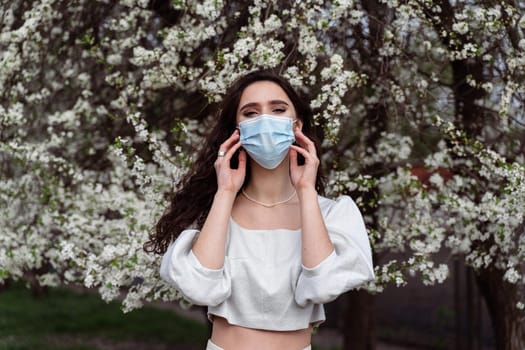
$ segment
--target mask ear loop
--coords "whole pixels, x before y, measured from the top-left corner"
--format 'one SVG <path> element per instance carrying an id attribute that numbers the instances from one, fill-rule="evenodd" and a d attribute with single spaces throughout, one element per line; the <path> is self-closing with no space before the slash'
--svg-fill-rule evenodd
<path id="1" fill-rule="evenodd" d="M 300 119 L 296 118 L 294 120 L 293 118 L 292 128 L 294 129 L 295 126 L 298 126 L 298 122 L 299 120 Z"/>

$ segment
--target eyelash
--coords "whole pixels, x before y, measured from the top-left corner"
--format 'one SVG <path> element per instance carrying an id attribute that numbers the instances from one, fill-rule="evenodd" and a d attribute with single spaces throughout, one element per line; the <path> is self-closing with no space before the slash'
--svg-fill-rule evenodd
<path id="1" fill-rule="evenodd" d="M 258 114 L 258 112 L 256 111 L 248 111 L 244 113 L 244 116 L 249 117 L 253 115 L 254 114 Z M 283 113 L 287 110 L 284 108 L 276 108 L 271 112 Z"/>

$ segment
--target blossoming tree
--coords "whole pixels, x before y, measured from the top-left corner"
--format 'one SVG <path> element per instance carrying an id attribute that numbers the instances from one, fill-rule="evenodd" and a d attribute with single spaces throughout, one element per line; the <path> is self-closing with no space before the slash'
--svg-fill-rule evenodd
<path id="1" fill-rule="evenodd" d="M 474 268 L 493 320 L 499 349 L 523 349 L 525 340 L 523 289 L 525 181 L 524 177 L 525 9 L 519 4 L 476 1 L 465 3 L 418 1 L 229 1 L 152 0 L 88 1 L 41 0 L 0 5 L 0 157 L 1 161 L 0 204 L 0 281 L 24 278 L 36 285 L 78 284 L 99 289 L 102 299 L 111 301 L 124 291 L 124 311 L 140 307 L 144 301 L 181 299 L 178 293 L 158 279 L 159 257 L 146 254 L 141 248 L 179 179 L 189 166 L 200 139 L 213 121 L 214 109 L 229 83 L 242 74 L 256 68 L 275 68 L 311 101 L 317 123 L 325 132 L 323 164 L 328 171 L 330 195 L 352 194 L 365 214 L 377 260 L 377 279 L 365 289 L 379 293 L 388 282 L 402 287 L 408 274 L 417 274 L 426 285 L 441 282 L 449 276 L 446 262 L 437 263 L 436 254 L 445 249 Z M 366 318 L 357 318 L 365 332 L 350 332 L 345 344 L 365 348 Z M 428 183 L 420 183 L 410 170 L 414 166 L 424 166 L 432 175 Z M 403 251 L 407 259 L 387 260 L 382 253 Z M 370 295 L 360 292 L 351 300 L 358 306 Z M 438 169 L 448 169 L 446 178 L 439 175 Z"/>

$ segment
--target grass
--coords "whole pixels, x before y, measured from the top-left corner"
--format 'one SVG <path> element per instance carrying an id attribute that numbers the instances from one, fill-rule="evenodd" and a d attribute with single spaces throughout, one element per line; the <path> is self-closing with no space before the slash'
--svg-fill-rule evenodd
<path id="1" fill-rule="evenodd" d="M 37 299 L 32 297 L 30 291 L 20 285 L 13 285 L 10 289 L 0 292 L 0 350 L 58 349 L 63 350 L 98 350 L 103 343 L 103 348 L 128 349 L 136 350 L 161 347 L 174 349 L 195 348 L 203 348 L 208 336 L 206 326 L 197 322 L 183 318 L 168 310 L 162 310 L 147 306 L 127 314 L 123 314 L 118 303 L 105 303 L 95 294 L 76 292 L 63 288 L 50 289 L 48 295 Z M 108 347 L 108 343 L 114 345 Z"/>
<path id="2" fill-rule="evenodd" d="M 125 315 L 120 308 L 120 303 L 113 302 L 108 304 L 102 301 L 98 294 L 74 291 L 66 288 L 51 288 L 46 296 L 34 298 L 29 290 L 21 284 L 14 284 L 10 289 L 0 291 L 0 350 L 104 350 L 108 349 L 121 350 L 158 350 L 162 349 L 185 350 L 204 349 L 209 334 L 206 325 L 182 317 L 169 310 L 158 309 L 149 305 Z M 312 350 L 323 350 L 314 345 Z"/>

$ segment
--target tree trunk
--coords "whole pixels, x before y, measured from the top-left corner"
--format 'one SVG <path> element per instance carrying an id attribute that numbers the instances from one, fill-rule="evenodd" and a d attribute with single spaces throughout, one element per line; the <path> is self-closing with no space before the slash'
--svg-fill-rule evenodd
<path id="1" fill-rule="evenodd" d="M 374 338 L 371 333 L 373 328 L 373 296 L 363 290 L 354 290 L 343 295 L 343 326 L 341 330 L 343 337 L 343 349 L 360 350 L 370 350 L 374 349 Z"/>
<path id="2" fill-rule="evenodd" d="M 492 268 L 482 270 L 477 273 L 476 278 L 480 291 L 484 297 L 490 314 L 495 335 L 497 350 L 521 350 L 525 349 L 525 311 L 517 309 L 516 304 L 520 300 L 519 286 L 503 281 L 503 271 Z"/>

